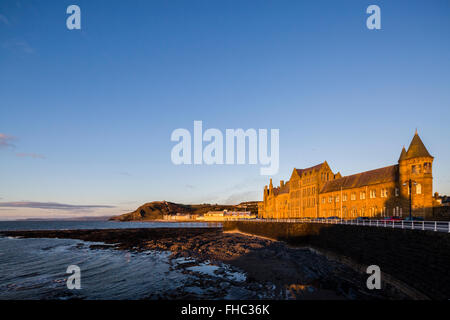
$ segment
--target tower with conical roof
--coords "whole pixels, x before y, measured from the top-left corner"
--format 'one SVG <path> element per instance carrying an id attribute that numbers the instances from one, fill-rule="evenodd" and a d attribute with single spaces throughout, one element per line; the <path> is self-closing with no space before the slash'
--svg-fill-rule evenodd
<path id="1" fill-rule="evenodd" d="M 411 191 L 411 203 L 413 214 L 416 216 L 431 217 L 433 212 L 432 206 L 434 201 L 432 197 L 433 191 L 432 165 L 434 158 L 430 154 L 416 131 L 413 138 L 407 150 L 403 147 L 400 157 L 398 161 L 399 165 L 399 182 L 402 198 L 407 199 L 405 204 L 402 205 L 405 213 L 409 213 L 409 194 Z M 411 180 L 412 184 L 411 190 L 409 190 L 409 180 Z"/>

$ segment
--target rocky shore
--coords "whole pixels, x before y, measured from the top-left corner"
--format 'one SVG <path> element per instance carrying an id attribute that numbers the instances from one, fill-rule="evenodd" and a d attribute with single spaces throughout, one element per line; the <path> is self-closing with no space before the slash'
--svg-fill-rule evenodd
<path id="1" fill-rule="evenodd" d="M 381 290 L 368 290 L 366 286 L 367 275 L 359 273 L 347 266 L 331 260 L 306 248 L 293 248 L 282 242 L 231 232 L 223 232 L 221 228 L 162 228 L 138 229 L 53 230 L 19 231 L 2 231 L 1 235 L 6 236 L 32 238 L 59 238 L 78 239 L 96 243 L 91 245 L 91 249 L 107 249 L 130 250 L 135 252 L 152 251 L 170 252 L 171 267 L 186 273 L 202 273 L 194 283 L 185 285 L 191 290 L 185 288 L 161 295 L 154 293 L 149 298 L 174 299 L 178 298 L 189 299 L 205 298 L 216 299 L 228 298 L 277 299 L 404 299 L 408 298 L 396 289 L 386 284 Z M 235 293 L 229 295 L 231 286 Z M 205 294 L 210 289 L 211 295 Z M 201 294 L 194 289 L 202 290 Z"/>

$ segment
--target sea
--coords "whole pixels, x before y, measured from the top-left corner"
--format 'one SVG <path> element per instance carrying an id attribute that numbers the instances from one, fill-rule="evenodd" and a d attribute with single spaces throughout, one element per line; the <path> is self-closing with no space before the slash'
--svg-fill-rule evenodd
<path id="1" fill-rule="evenodd" d="M 0 300 L 47 300 L 86 299 L 90 300 L 171 299 L 239 299 L 264 298 L 260 290 L 257 297 L 255 292 L 242 289 L 240 282 L 245 281 L 246 275 L 225 265 L 212 265 L 207 262 L 198 263 L 188 258 L 169 259 L 170 253 L 153 251 L 137 252 L 104 248 L 94 249 L 90 246 L 97 243 L 67 239 L 28 239 L 0 236 Z M 2 221 L 0 225 L 0 230 L 54 230 L 123 228 L 208 227 L 207 223 L 122 222 L 103 221 Z M 69 289 L 67 285 L 71 273 L 67 273 L 67 268 L 72 265 L 78 266 L 81 272 L 80 289 Z M 208 285 L 211 281 L 218 286 Z M 180 268 L 183 264 L 189 267 Z"/>

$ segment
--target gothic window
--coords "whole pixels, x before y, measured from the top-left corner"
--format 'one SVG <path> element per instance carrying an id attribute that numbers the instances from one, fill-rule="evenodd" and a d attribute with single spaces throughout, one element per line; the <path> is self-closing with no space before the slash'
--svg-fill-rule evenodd
<path id="1" fill-rule="evenodd" d="M 431 171 L 431 163 L 427 162 L 425 163 L 424 164 L 424 173 L 430 173 Z"/>
<path id="2" fill-rule="evenodd" d="M 397 188 L 395 188 L 395 196 L 398 197 L 399 195 L 399 189 Z"/>

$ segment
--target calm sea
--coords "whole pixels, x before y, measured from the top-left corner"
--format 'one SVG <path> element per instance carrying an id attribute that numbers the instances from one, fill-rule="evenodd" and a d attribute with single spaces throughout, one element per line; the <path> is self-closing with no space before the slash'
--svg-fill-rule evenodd
<path id="1" fill-rule="evenodd" d="M 7 237 L 0 237 L 0 299 L 68 299 L 72 298 L 89 299 L 144 299 L 192 297 L 197 298 L 213 298 L 218 294 L 222 294 L 221 298 L 252 298 L 251 293 L 239 291 L 238 287 L 229 286 L 231 294 L 214 292 L 209 288 L 202 287 L 201 283 L 205 276 L 215 277 L 214 270 L 218 267 L 202 263 L 193 267 L 186 274 L 186 269 L 178 268 L 168 259 L 169 253 L 152 251 L 140 253 L 110 249 L 90 249 L 91 242 L 66 239 L 22 239 Z M 23 230 L 111 228 L 126 228 L 183 227 L 207 227 L 207 223 L 173 223 L 107 222 L 95 221 L 89 222 L 73 221 L 22 221 L 18 222 L 0 222 L 0 230 Z M 78 265 L 81 270 L 81 290 L 69 290 L 66 285 L 67 277 L 66 270 L 69 265 Z M 218 283 L 245 280 L 245 274 L 223 271 Z M 191 260 L 178 259 L 174 262 L 180 264 L 188 262 L 192 264 Z"/>
<path id="2" fill-rule="evenodd" d="M 63 230 L 86 229 L 108 229 L 131 228 L 153 228 L 176 227 L 205 227 L 218 224 L 198 223 L 194 222 L 184 223 L 180 223 L 170 222 L 166 223 L 162 222 L 125 222 L 103 221 L 0 221 L 0 230 Z"/>

